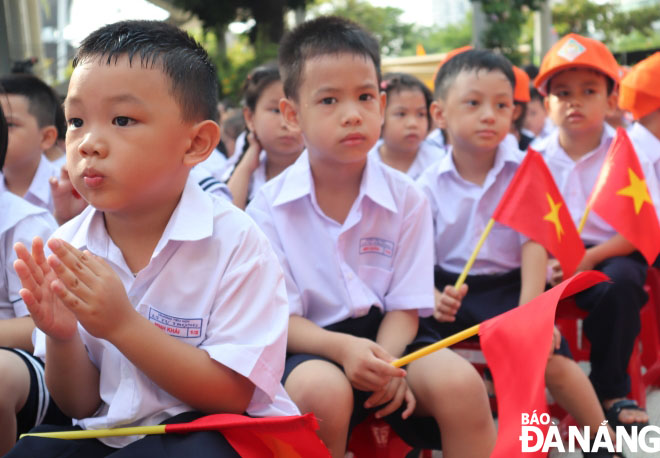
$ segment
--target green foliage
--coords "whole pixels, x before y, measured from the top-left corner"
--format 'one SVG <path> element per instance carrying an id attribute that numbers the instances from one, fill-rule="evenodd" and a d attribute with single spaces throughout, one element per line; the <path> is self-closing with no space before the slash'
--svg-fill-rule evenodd
<path id="1" fill-rule="evenodd" d="M 401 55 L 403 50 L 414 49 L 417 43 L 413 25 L 401 22 L 400 17 L 403 11 L 397 8 L 389 7 L 376 7 L 362 0 L 329 1 L 330 8 L 326 10 L 329 14 L 333 14 L 353 20 L 367 29 L 378 39 L 381 45 L 381 55 L 386 56 L 394 56 Z"/>
<path id="2" fill-rule="evenodd" d="M 482 46 L 489 49 L 498 49 L 515 64 L 519 64 L 522 58 L 519 49 L 519 42 L 523 26 L 527 21 L 531 11 L 539 9 L 543 0 L 487 0 L 480 3 L 487 22 L 487 25 L 480 38 Z"/>
<path id="3" fill-rule="evenodd" d="M 427 53 L 434 53 L 447 52 L 453 49 L 470 44 L 472 40 L 472 16 L 470 12 L 461 23 L 449 25 L 443 28 L 431 27 L 418 28 L 417 41 L 422 44 Z M 412 48 L 408 50 L 404 50 L 403 55 L 414 55 L 416 50 Z"/>

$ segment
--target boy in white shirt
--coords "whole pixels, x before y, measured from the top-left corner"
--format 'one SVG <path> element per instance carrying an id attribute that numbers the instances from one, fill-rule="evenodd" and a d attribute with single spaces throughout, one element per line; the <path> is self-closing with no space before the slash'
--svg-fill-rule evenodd
<path id="1" fill-rule="evenodd" d="M 55 144 L 58 134 L 55 124 L 55 117 L 57 100 L 51 88 L 35 76 L 11 74 L 0 78 L 0 85 L 4 93 L 0 95 L 0 102 L 9 125 L 9 138 L 6 161 L 3 170 L 3 177 L 0 181 L 0 191 L 8 190 L 31 203 L 54 213 L 54 205 L 49 182 L 50 178 L 60 176 L 60 170 L 43 153 Z"/>
<path id="2" fill-rule="evenodd" d="M 613 90 L 618 81 L 619 67 L 610 51 L 601 42 L 574 34 L 569 34 L 556 43 L 546 55 L 534 84 L 545 97 L 545 107 L 558 129 L 533 148 L 541 152 L 565 201 L 574 222 L 578 226 L 614 135 L 614 130 L 604 122 L 606 114 L 614 108 L 616 101 Z M 631 389 L 627 369 L 635 340 L 641 328 L 639 311 L 648 298 L 643 288 L 647 270 L 646 262 L 633 246 L 595 213 L 590 212 L 580 235 L 587 248 L 586 253 L 578 267 L 578 271 L 595 269 L 604 272 L 613 282 L 601 283 L 575 296 L 576 304 L 589 313 L 584 322 L 584 331 L 591 344 L 591 367 L 590 378 L 605 411 L 610 426 L 644 426 L 648 421 L 648 415 L 634 401 L 625 399 Z M 553 281 L 558 282 L 562 277 L 561 267 L 555 261 Z M 648 174 L 648 163 L 640 157 L 644 173 Z"/>
<path id="3" fill-rule="evenodd" d="M 376 40 L 356 24 L 342 18 L 324 17 L 302 24 L 284 38 L 280 46 L 279 60 L 286 98 L 280 102 L 280 109 L 288 123 L 302 131 L 307 149 L 293 165 L 261 188 L 247 210 L 266 233 L 284 266 L 290 305 L 288 352 L 285 374 L 285 387 L 302 412 L 313 412 L 320 418 L 320 436 L 335 457 L 344 457 L 350 428 L 374 410 L 376 417 L 384 417 L 399 435 L 414 446 L 438 448 L 441 434 L 444 457 L 488 456 L 494 445 L 495 433 L 483 382 L 470 364 L 449 350 L 443 350 L 411 363 L 405 371 L 387 364 L 408 351 L 418 329 L 418 310 L 433 307 L 432 262 L 432 223 L 427 201 L 406 175 L 366 158 L 378 138 L 384 111 L 384 95 L 380 91 L 380 59 Z"/>
<path id="4" fill-rule="evenodd" d="M 218 142 L 216 72 L 205 51 L 184 32 L 161 22 L 129 21 L 104 26 L 86 38 L 77 53 L 65 106 L 69 127 L 67 135 L 67 164 L 73 186 L 90 205 L 83 213 L 60 228 L 47 245 L 54 253 L 46 259 L 40 238 L 34 240 L 31 254 L 22 243 L 15 247 L 20 259 L 14 264 L 23 285 L 21 294 L 39 330 L 34 354 L 46 357 L 46 378 L 51 395 L 80 428 L 89 429 L 188 421 L 208 413 L 247 413 L 258 417 L 297 414 L 297 410 L 280 385 L 286 342 L 287 308 L 283 275 L 268 241 L 248 218 L 229 203 L 205 193 L 189 175 L 189 170 L 208 156 Z M 8 456 L 189 456 L 238 456 L 221 434 L 215 431 L 180 435 L 105 438 L 100 440 L 67 441 L 34 437 L 23 438 Z"/>
<path id="5" fill-rule="evenodd" d="M 0 207 L 3 213 L 0 219 L 0 264 L 3 268 L 0 272 L 0 372 L 2 376 L 0 387 L 0 422 L 3 426 L 0 430 L 0 454 L 4 456 L 14 444 L 18 436 L 44 421 L 66 424 L 67 420 L 51 400 L 45 387 L 43 362 L 32 355 L 33 347 L 31 338 L 34 328 L 34 324 L 24 303 L 19 295 L 20 281 L 13 268 L 13 262 L 17 259 L 12 246 L 18 242 L 28 243 L 35 235 L 46 238 L 56 229 L 57 225 L 48 211 L 32 204 L 10 192 L 0 190 Z M 0 171 L 4 165 L 7 143 L 7 123 L 0 106 Z"/>

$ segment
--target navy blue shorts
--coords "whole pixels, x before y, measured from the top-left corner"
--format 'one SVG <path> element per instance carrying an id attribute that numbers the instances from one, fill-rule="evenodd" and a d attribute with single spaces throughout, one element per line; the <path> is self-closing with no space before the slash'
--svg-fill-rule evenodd
<path id="1" fill-rule="evenodd" d="M 412 416 L 405 420 L 400 417 L 406 405 L 402 405 L 398 410 L 383 418 L 398 435 L 410 446 L 418 448 L 441 450 L 440 432 L 434 417 L 422 417 Z M 328 330 L 345 333 L 375 340 L 383 314 L 377 307 L 372 307 L 367 315 L 357 318 L 351 318 L 324 328 Z M 364 407 L 364 403 L 372 393 L 353 389 L 354 401 L 354 409 L 350 420 L 349 435 L 353 428 L 363 421 L 371 414 L 379 410 L 382 406 L 368 409 Z M 291 372 L 301 363 L 311 360 L 322 360 L 330 362 L 340 367 L 335 363 L 317 355 L 305 354 L 288 354 L 286 361 L 282 383 L 284 384 Z M 407 354 L 417 348 L 411 343 L 403 354 Z"/>

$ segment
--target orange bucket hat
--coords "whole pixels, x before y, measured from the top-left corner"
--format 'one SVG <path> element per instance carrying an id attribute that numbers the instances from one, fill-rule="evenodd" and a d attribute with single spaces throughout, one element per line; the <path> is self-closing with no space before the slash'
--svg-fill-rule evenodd
<path id="1" fill-rule="evenodd" d="M 625 75 L 620 84 L 619 95 L 619 104 L 620 108 L 631 112 L 635 119 L 639 119 L 660 108 L 660 84 L 655 80 L 660 74 L 660 52 L 657 52 L 638 63 Z"/>
<path id="2" fill-rule="evenodd" d="M 594 69 L 606 75 L 618 84 L 619 79 L 619 66 L 614 57 L 607 47 L 599 41 L 572 33 L 565 36 L 552 47 L 543 59 L 539 73 L 534 82 L 535 86 L 541 94 L 547 95 L 547 83 L 552 76 L 565 69 L 580 67 Z"/>
<path id="3" fill-rule="evenodd" d="M 514 101 L 519 102 L 526 103 L 530 101 L 530 79 L 527 73 L 522 69 L 516 66 L 513 66 L 513 69 L 515 77 Z"/>

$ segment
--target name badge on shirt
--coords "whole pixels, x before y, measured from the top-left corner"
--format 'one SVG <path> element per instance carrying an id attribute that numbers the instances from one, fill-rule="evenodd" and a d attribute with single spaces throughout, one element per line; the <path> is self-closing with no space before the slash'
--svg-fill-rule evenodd
<path id="1" fill-rule="evenodd" d="M 197 338 L 201 336 L 203 318 L 183 318 L 171 316 L 150 307 L 149 310 L 149 320 L 162 330 L 171 336 L 183 338 Z"/>
<path id="2" fill-rule="evenodd" d="M 360 241 L 359 254 L 379 254 L 388 257 L 392 257 L 394 249 L 394 243 L 390 241 L 384 239 L 373 237 L 359 239 Z"/>

